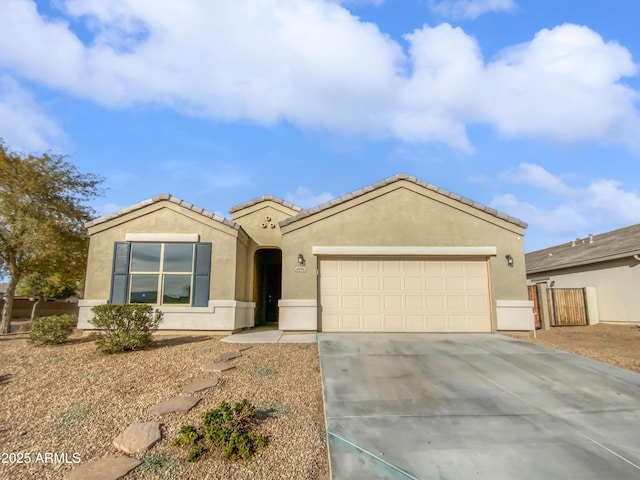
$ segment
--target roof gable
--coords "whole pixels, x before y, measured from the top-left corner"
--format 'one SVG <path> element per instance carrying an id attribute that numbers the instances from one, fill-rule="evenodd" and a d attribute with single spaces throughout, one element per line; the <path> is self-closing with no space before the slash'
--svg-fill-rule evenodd
<path id="1" fill-rule="evenodd" d="M 527 273 L 541 272 L 574 266 L 590 264 L 640 254 L 640 224 L 630 226 L 597 235 L 591 235 L 584 239 L 580 239 L 525 254 Z"/>
<path id="2" fill-rule="evenodd" d="M 234 214 L 240 211 L 254 206 L 264 202 L 272 202 L 283 206 L 292 211 L 297 212 L 301 212 L 302 208 L 280 198 L 272 195 L 265 195 L 256 198 L 233 207 L 229 209 L 229 213 Z"/>
<path id="3" fill-rule="evenodd" d="M 407 181 L 419 186 L 427 189 L 493 216 L 526 229 L 527 223 L 479 203 L 457 194 L 451 192 L 404 173 L 400 173 L 380 181 L 367 186 L 348 194 L 307 210 L 303 210 L 298 214 L 280 222 L 281 227 L 288 225 L 339 205 L 399 181 Z"/>
<path id="4" fill-rule="evenodd" d="M 161 194 L 137 203 L 133 205 L 115 212 L 95 219 L 84 224 L 86 228 L 92 227 L 115 219 L 141 209 L 164 201 L 168 201 L 215 221 L 238 230 L 240 226 L 234 222 L 227 219 L 219 215 L 182 200 L 169 194 Z"/>

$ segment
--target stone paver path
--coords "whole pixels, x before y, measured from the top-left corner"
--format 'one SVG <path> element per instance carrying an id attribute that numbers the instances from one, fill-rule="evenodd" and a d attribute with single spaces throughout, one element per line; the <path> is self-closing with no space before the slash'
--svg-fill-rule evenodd
<path id="1" fill-rule="evenodd" d="M 89 462 L 76 468 L 65 477 L 66 480 L 116 480 L 126 475 L 132 470 L 141 464 L 142 462 L 136 459 L 121 455 L 114 455 Z"/>
<path id="2" fill-rule="evenodd" d="M 160 423 L 156 422 L 148 422 L 146 423 L 134 423 L 130 425 L 119 435 L 114 440 L 113 444 L 118 450 L 129 454 L 143 452 L 150 448 L 161 439 Z"/>
<path id="3" fill-rule="evenodd" d="M 159 403 L 150 409 L 151 413 L 157 415 L 162 415 L 182 411 L 187 412 L 196 405 L 200 400 L 199 398 L 184 396 L 177 396 Z"/>
<path id="4" fill-rule="evenodd" d="M 203 372 L 223 372 L 234 368 L 236 367 L 225 362 L 217 362 L 215 363 L 211 363 L 203 365 L 200 367 Z"/>
<path id="5" fill-rule="evenodd" d="M 66 476 L 65 480 L 119 480 L 143 462 L 125 455 L 112 455 L 101 459 L 91 461 L 77 467 Z M 130 454 L 143 452 L 149 449 L 161 439 L 160 422 L 147 422 L 145 423 L 134 423 L 130 425 L 114 439 L 113 444 L 119 451 Z M 165 400 L 150 408 L 150 413 L 156 415 L 163 415 L 178 412 L 185 412 L 197 405 L 200 399 L 195 397 L 181 395 Z M 234 351 L 227 352 L 220 354 L 216 362 L 202 365 L 200 369 L 205 372 L 223 372 L 236 368 L 228 361 L 242 356 L 242 351 L 252 348 L 252 345 L 243 344 L 236 346 Z M 193 394 L 216 386 L 220 379 L 219 375 L 195 380 L 182 387 L 183 393 Z M 208 348 L 201 350 L 198 354 L 208 353 L 214 349 Z"/>
<path id="6" fill-rule="evenodd" d="M 241 353 L 237 351 L 232 351 L 230 352 L 226 352 L 219 355 L 218 360 L 218 361 L 223 362 L 225 362 L 242 356 L 242 353 Z"/>
<path id="7" fill-rule="evenodd" d="M 191 394 L 210 388 L 215 387 L 218 383 L 220 377 L 216 376 L 214 377 L 200 378 L 182 387 L 182 391 L 185 393 Z"/>

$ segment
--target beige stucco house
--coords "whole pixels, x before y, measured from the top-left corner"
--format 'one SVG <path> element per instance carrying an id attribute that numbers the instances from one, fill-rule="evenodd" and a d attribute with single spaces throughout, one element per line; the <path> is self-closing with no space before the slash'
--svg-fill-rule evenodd
<path id="1" fill-rule="evenodd" d="M 576 240 L 526 254 L 526 266 L 528 282 L 554 288 L 587 288 L 594 292 L 589 306 L 594 310 L 590 315 L 590 321 L 611 322 L 640 323 L 640 297 L 638 293 L 640 286 L 640 224 L 597 235 L 590 235 L 586 238 Z"/>
<path id="2" fill-rule="evenodd" d="M 405 174 L 399 174 L 307 211 L 273 196 L 264 196 L 232 208 L 230 220 L 165 194 L 87 223 L 90 238 L 85 297 L 80 303 L 79 328 L 90 328 L 91 307 L 104 303 L 144 302 L 153 304 L 164 312 L 163 329 L 229 331 L 275 322 L 283 331 L 406 332 L 483 332 L 533 329 L 532 303 L 527 299 L 523 245 L 524 222 Z"/>

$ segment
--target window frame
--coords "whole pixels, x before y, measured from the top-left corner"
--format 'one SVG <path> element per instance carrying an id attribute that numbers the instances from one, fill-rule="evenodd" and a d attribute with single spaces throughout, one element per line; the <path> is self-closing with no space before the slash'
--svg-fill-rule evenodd
<path id="1" fill-rule="evenodd" d="M 152 305 L 166 307 L 173 306 L 180 307 L 191 306 L 193 303 L 195 274 L 196 248 L 197 243 L 185 242 L 161 242 L 138 241 L 134 242 L 130 242 L 130 252 L 129 257 L 127 287 L 127 303 L 141 303 L 132 301 L 132 285 L 134 276 L 153 275 L 157 276 L 156 289 L 156 302 L 144 302 Z M 191 271 L 165 271 L 165 251 L 167 245 L 187 245 L 191 246 Z M 190 277 L 189 284 L 189 294 L 188 301 L 183 303 L 164 303 L 165 279 L 166 276 L 176 276 L 178 275 Z M 146 270 L 148 271 L 132 270 L 135 245 L 160 245 L 159 263 L 157 271 Z"/>

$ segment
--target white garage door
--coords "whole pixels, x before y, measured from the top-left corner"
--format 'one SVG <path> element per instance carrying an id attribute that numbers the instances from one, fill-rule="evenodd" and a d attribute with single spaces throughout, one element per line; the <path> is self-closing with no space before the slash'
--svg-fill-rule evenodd
<path id="1" fill-rule="evenodd" d="M 320 259 L 320 291 L 322 319 L 321 330 L 329 332 L 491 332 L 488 272 L 486 259 L 430 259 L 406 257 L 326 257 Z"/>

